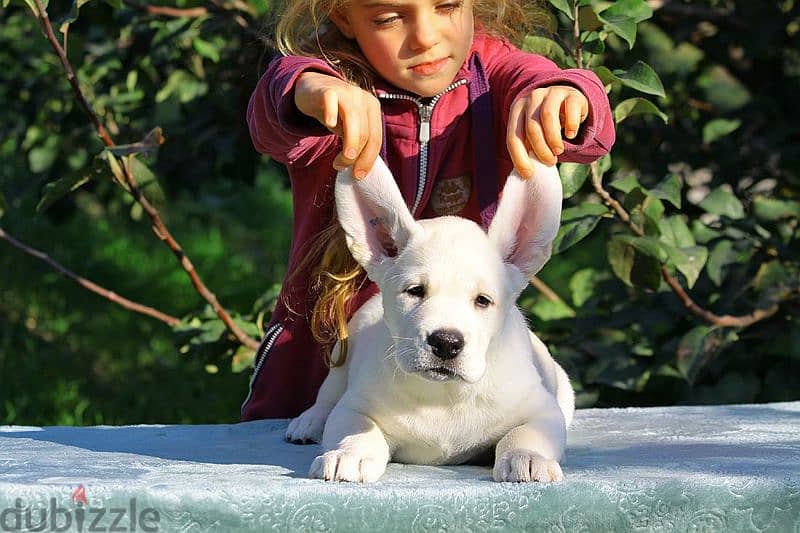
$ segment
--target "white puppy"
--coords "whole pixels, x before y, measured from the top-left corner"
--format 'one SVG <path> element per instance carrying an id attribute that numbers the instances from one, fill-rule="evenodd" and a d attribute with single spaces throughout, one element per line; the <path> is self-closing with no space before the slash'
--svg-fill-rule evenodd
<path id="1" fill-rule="evenodd" d="M 552 358 L 544 344 L 530 331 L 515 301 L 528 282 L 547 260 L 559 225 L 562 195 L 560 179 L 555 168 L 537 164 L 535 177 L 526 181 L 511 173 L 487 235 L 475 222 L 451 216 L 415 221 L 406 206 L 392 176 L 380 158 L 366 179 L 355 182 L 349 169 L 339 174 L 335 190 L 337 210 L 351 252 L 381 291 L 358 310 L 349 323 L 349 352 L 344 366 L 331 369 L 320 390 L 315 404 L 290 423 L 285 437 L 292 442 L 321 441 L 325 452 L 314 460 L 308 476 L 328 480 L 371 482 L 381 477 L 389 461 L 420 464 L 458 464 L 494 451 L 493 477 L 497 481 L 557 481 L 563 478 L 559 462 L 565 450 L 566 430 L 574 411 L 574 396 L 566 373 Z"/>

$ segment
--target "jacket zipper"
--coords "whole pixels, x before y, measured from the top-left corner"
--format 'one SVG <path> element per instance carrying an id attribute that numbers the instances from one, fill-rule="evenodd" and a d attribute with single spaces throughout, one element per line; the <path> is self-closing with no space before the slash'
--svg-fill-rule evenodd
<path id="1" fill-rule="evenodd" d="M 249 385 L 249 392 L 241 407 L 242 413 L 253 395 L 253 386 L 260 371 L 273 345 L 284 328 L 280 323 L 276 323 L 265 333 L 264 338 L 256 352 L 255 357 L 255 367 Z"/>
<path id="2" fill-rule="evenodd" d="M 438 94 L 430 98 L 419 98 L 404 94 L 398 93 L 380 94 L 378 98 L 401 100 L 407 100 L 416 104 L 420 121 L 418 140 L 420 144 L 419 154 L 418 181 L 417 189 L 414 202 L 411 210 L 412 216 L 416 217 L 420 214 L 416 212 L 420 206 L 427 182 L 428 162 L 428 151 L 431 134 L 431 119 L 435 105 L 444 94 L 458 87 L 467 83 L 467 79 L 461 79 L 451 84 Z"/>

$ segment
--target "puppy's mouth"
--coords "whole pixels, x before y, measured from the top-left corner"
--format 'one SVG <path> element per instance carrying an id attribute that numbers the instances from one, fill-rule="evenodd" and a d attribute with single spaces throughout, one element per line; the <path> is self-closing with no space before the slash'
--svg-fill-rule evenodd
<path id="1" fill-rule="evenodd" d="M 422 370 L 420 373 L 427 379 L 433 381 L 439 381 L 439 382 L 456 380 L 457 379 L 461 379 L 461 376 L 452 370 L 445 367 L 436 367 Z"/>

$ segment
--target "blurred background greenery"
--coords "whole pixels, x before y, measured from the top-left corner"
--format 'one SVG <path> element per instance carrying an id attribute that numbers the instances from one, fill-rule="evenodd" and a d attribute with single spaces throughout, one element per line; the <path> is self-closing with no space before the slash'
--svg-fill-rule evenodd
<path id="1" fill-rule="evenodd" d="M 688 275 L 673 258 L 660 260 L 618 237 L 624 227 L 608 213 L 567 220 L 564 225 L 584 240 L 565 243 L 540 276 L 558 296 L 528 290 L 520 301 L 533 326 L 572 375 L 580 406 L 605 406 L 778 401 L 800 398 L 799 233 L 800 113 L 795 101 L 800 91 L 800 15 L 795 0 L 660 0 L 645 3 L 652 16 L 641 16 L 642 0 L 619 0 L 612 18 L 613 2 L 580 1 L 586 63 L 608 81 L 614 106 L 637 94 L 618 78 L 641 59 L 659 74 L 664 93 L 643 90 L 654 108 L 621 121 L 605 182 L 654 239 L 697 251 L 700 269 Z M 74 284 L 43 263 L 0 241 L 0 424 L 232 423 L 247 392 L 252 353 L 231 341 L 167 249 L 152 233 L 142 209 L 111 180 L 100 140 L 77 103 L 56 55 L 24 0 L 2 0 L 0 20 L 0 228 L 75 272 L 125 296 L 183 319 L 176 328 L 126 310 Z M 136 157 L 139 182 L 220 302 L 257 337 L 283 275 L 290 239 L 291 201 L 284 169 L 253 151 L 244 119 L 247 100 L 271 52 L 265 24 L 272 15 L 268 0 L 174 1 L 169 7 L 206 9 L 200 16 L 171 16 L 127 0 L 56 2 L 47 8 L 57 30 L 68 22 L 68 56 L 89 101 L 119 144 L 137 142 L 158 125 L 167 139 L 155 155 Z M 575 43 L 571 41 L 573 0 L 536 3 L 541 30 L 524 43 L 568 66 Z M 661 263 L 671 270 L 699 305 L 718 314 L 744 314 L 778 305 L 777 313 L 746 328 L 714 326 L 690 314 L 656 273 Z M 600 200 L 587 181 L 564 205 L 579 210 Z M 619 265 L 621 256 L 630 257 L 634 266 Z M 666 183 L 681 186 L 666 193 Z"/>

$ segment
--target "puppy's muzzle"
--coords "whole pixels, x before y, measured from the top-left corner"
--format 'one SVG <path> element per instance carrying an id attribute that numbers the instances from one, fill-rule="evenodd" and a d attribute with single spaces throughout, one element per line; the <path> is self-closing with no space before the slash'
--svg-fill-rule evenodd
<path id="1" fill-rule="evenodd" d="M 433 354 L 440 359 L 445 360 L 449 360 L 458 356 L 464 348 L 464 336 L 458 330 L 441 329 L 433 332 L 427 337 L 427 342 L 432 348 Z"/>

